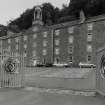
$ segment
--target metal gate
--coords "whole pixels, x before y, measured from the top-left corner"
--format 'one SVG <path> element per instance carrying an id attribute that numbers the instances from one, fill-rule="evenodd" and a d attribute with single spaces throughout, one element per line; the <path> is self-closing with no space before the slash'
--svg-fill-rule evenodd
<path id="1" fill-rule="evenodd" d="M 17 55 L 14 53 L 2 53 L 0 56 L 0 86 L 1 88 L 8 87 L 14 87 L 12 88 L 17 87 L 23 87 L 24 85 L 24 57 L 21 55 Z"/>
<path id="2" fill-rule="evenodd" d="M 105 48 L 103 48 L 99 50 L 96 55 L 97 57 L 97 63 L 96 76 L 96 86 L 97 90 L 100 94 L 105 95 Z"/>

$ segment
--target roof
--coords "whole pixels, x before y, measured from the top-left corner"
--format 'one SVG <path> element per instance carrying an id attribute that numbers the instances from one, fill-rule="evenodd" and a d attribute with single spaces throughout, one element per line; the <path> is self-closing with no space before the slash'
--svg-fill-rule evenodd
<path id="1" fill-rule="evenodd" d="M 72 21 L 67 22 L 54 25 L 50 26 L 47 26 L 47 27 L 55 29 L 67 26 L 71 26 L 76 25 L 88 23 L 92 22 L 105 20 L 105 14 L 101 15 L 100 15 L 92 17 L 87 18 L 85 22 L 83 23 L 81 23 L 81 21 L 79 19 Z"/>
<path id="2" fill-rule="evenodd" d="M 49 26 L 42 26 L 41 30 L 37 31 L 37 33 L 42 32 L 44 31 L 54 29 L 52 30 L 57 29 L 64 27 L 77 25 L 84 24 L 92 22 L 100 21 L 105 20 L 105 14 L 102 15 L 100 15 L 92 17 L 87 18 L 85 22 L 83 23 L 81 23 L 81 21 L 79 19 L 72 21 L 62 23 Z M 6 36 L 0 37 L 0 39 L 6 39 L 4 38 L 14 37 L 25 34 L 31 34 L 36 33 L 32 31 L 32 28 L 35 26 L 33 26 L 27 30 L 23 31 L 19 33 L 14 33 L 14 35 L 10 36 Z"/>

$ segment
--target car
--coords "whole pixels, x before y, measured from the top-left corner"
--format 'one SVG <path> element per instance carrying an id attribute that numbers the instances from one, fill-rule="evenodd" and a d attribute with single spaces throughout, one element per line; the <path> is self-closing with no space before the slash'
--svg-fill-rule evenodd
<path id="1" fill-rule="evenodd" d="M 96 66 L 96 65 L 89 63 L 80 62 L 79 65 L 80 68 L 95 68 Z"/>
<path id="2" fill-rule="evenodd" d="M 69 65 L 65 63 L 54 63 L 53 66 L 60 67 L 67 67 Z"/>

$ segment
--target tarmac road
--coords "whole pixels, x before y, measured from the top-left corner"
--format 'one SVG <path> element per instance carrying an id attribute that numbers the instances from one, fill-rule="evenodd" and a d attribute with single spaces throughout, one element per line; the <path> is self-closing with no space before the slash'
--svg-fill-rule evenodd
<path id="1" fill-rule="evenodd" d="M 72 95 L 52 93 L 40 91 L 40 89 L 34 90 L 17 89 L 3 89 L 1 90 L 0 91 L 0 105 L 105 105 L 105 98 L 101 97 L 102 96 L 92 97 L 80 96 Z"/>

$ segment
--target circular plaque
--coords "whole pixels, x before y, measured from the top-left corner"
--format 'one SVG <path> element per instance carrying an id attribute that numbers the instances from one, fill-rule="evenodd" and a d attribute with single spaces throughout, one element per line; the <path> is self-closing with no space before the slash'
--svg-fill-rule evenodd
<path id="1" fill-rule="evenodd" d="M 17 69 L 17 65 L 16 67 L 17 63 L 16 60 L 12 58 L 8 58 L 8 59 L 4 61 L 4 70 L 8 73 L 15 73 Z"/>

